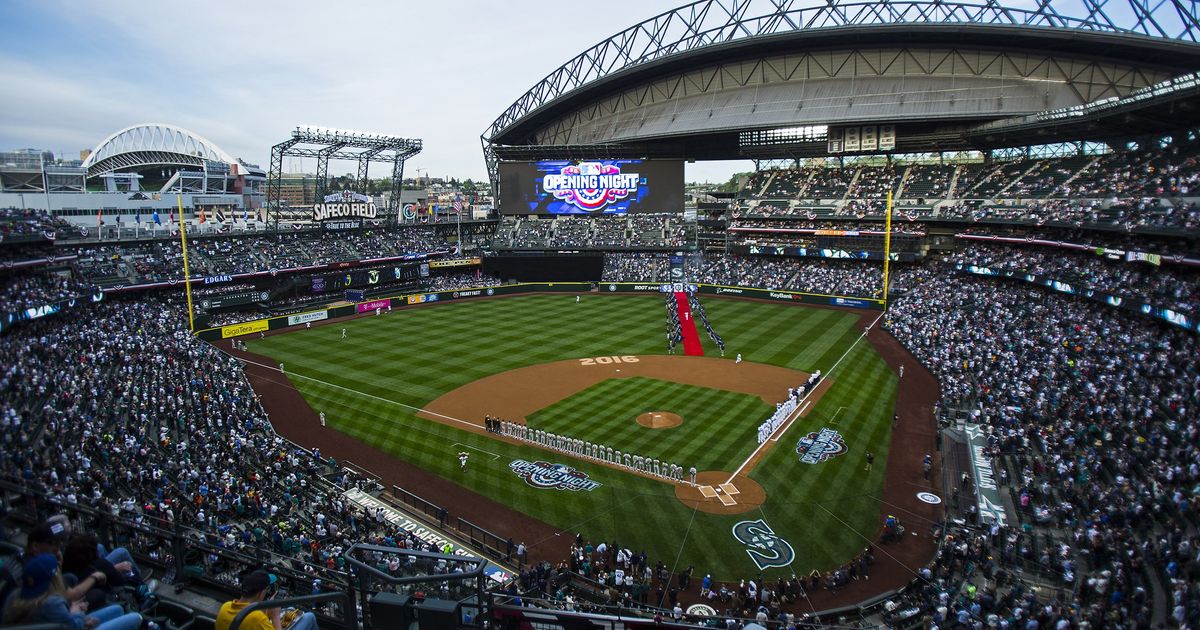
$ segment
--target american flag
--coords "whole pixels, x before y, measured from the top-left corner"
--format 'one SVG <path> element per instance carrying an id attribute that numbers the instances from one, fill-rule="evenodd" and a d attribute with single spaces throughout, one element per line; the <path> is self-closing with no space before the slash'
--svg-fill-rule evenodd
<path id="1" fill-rule="evenodd" d="M 456 197 L 452 205 L 456 213 L 461 213 L 464 207 L 464 203 L 462 197 Z"/>

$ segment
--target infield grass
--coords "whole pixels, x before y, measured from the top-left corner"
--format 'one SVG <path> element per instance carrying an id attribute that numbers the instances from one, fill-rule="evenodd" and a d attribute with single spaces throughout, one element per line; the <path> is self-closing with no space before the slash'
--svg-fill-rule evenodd
<path id="1" fill-rule="evenodd" d="M 757 396 L 642 377 L 606 380 L 543 409 L 527 419 L 530 427 L 575 437 L 640 455 L 679 464 L 686 469 L 694 465 L 699 471 L 728 469 L 730 462 L 741 461 L 748 453 L 747 445 L 756 442 L 758 425 L 774 411 Z M 654 429 L 637 424 L 636 419 L 642 412 L 667 411 L 680 415 L 684 420 L 682 425 L 669 429 Z"/>
<path id="2" fill-rule="evenodd" d="M 845 353 L 832 385 L 808 416 L 795 424 L 750 475 L 765 488 L 769 499 L 760 509 L 740 515 L 720 516 L 692 511 L 677 500 L 671 485 L 528 446 L 518 446 L 414 416 L 415 411 L 447 391 L 482 377 L 518 367 L 571 358 L 612 355 L 665 354 L 663 301 L 657 296 L 588 295 L 577 305 L 572 293 L 441 303 L 249 341 L 249 350 L 285 363 L 290 377 L 315 410 L 326 412 L 329 426 L 570 533 L 646 551 L 652 559 L 725 579 L 827 570 L 851 558 L 873 538 L 879 524 L 880 501 L 897 379 L 865 340 L 845 355 L 860 333 L 852 326 L 859 315 L 835 310 L 703 297 L 710 320 L 727 344 L 727 355 L 808 372 L 829 370 Z M 734 470 L 755 448 L 755 429 L 771 410 L 756 397 L 641 378 L 605 381 L 534 414 L 530 422 L 582 438 L 581 422 L 594 440 L 629 445 L 621 450 L 679 450 L 678 462 L 686 468 Z M 730 532 L 736 522 L 761 518 L 797 551 L 789 566 L 760 571 Z M 508 464 L 517 458 L 568 463 L 602 485 L 589 493 L 531 488 L 510 471 Z M 800 464 L 794 450 L 799 437 L 828 426 L 841 432 L 849 452 L 816 465 Z M 631 419 L 647 407 L 665 405 L 674 398 L 670 410 L 686 418 L 677 429 L 641 430 Z M 460 472 L 455 454 L 464 448 L 473 452 L 468 472 Z M 863 455 L 868 449 L 875 453 L 874 471 L 865 472 Z M 706 353 L 716 350 L 705 336 Z"/>

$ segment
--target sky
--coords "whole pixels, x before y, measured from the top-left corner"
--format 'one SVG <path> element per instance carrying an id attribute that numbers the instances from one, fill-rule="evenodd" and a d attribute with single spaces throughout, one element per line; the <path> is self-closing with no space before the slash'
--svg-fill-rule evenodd
<path id="1" fill-rule="evenodd" d="M 206 0 L 202 2 L 7 0 L 0 2 L 0 84 L 6 88 L 0 110 L 0 150 L 37 147 L 71 159 L 126 126 L 152 122 L 175 124 L 205 137 L 234 156 L 267 168 L 271 146 L 285 139 L 298 124 L 378 132 L 423 139 L 424 151 L 407 162 L 405 175 L 487 179 L 479 137 L 491 122 L 524 92 L 568 59 L 619 31 L 684 3 L 680 0 L 617 0 L 604 4 L 523 0 L 489 1 L 244 1 Z M 688 163 L 687 181 L 726 181 L 733 172 L 753 169 L 752 161 Z M 287 161 L 284 170 L 314 170 L 314 162 Z M 353 172 L 353 163 L 334 162 L 330 174 Z M 389 176 L 388 164 L 373 165 L 371 177 Z"/>

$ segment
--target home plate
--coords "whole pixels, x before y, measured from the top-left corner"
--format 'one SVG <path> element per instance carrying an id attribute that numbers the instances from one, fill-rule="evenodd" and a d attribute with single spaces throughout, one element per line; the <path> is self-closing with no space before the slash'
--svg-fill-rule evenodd
<path id="1" fill-rule="evenodd" d="M 718 496 L 716 490 L 711 486 L 699 486 L 699 490 L 704 498 L 714 498 Z"/>
<path id="2" fill-rule="evenodd" d="M 733 484 L 729 483 L 725 483 L 720 485 L 721 489 L 728 495 L 735 495 L 741 493 Z"/>

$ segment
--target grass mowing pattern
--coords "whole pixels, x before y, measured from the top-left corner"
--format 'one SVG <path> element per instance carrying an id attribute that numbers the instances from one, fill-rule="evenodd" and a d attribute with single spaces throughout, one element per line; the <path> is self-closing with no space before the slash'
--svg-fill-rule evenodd
<path id="1" fill-rule="evenodd" d="M 642 377 L 606 380 L 541 410 L 528 417 L 528 426 L 609 446 L 614 449 L 674 463 L 687 469 L 694 465 L 698 471 L 728 469 L 730 462 L 743 460 L 751 451 L 757 437 L 756 427 L 774 411 L 757 396 Z M 668 411 L 679 415 L 685 420 L 681 426 L 669 429 L 653 429 L 639 425 L 635 420 L 639 414 L 651 411 Z"/>
<path id="2" fill-rule="evenodd" d="M 797 550 L 791 566 L 764 571 L 767 576 L 830 568 L 854 555 L 876 531 L 896 379 L 865 341 L 857 345 L 833 374 L 834 384 L 807 418 L 789 430 L 752 475 L 768 492 L 768 501 L 760 510 L 732 517 L 696 513 L 688 536 L 681 540 L 694 513 L 676 500 L 669 485 L 525 446 L 515 446 L 413 416 L 413 411 L 447 391 L 487 375 L 523 366 L 571 358 L 623 354 L 662 354 L 662 305 L 659 296 L 585 296 L 579 305 L 569 293 L 446 303 L 309 329 L 249 342 L 249 349 L 283 363 L 312 408 L 325 412 L 330 426 L 571 533 L 582 532 L 587 538 L 614 540 L 668 563 L 674 559 L 725 580 L 760 574 L 729 530 L 737 521 L 762 518 Z M 706 311 L 727 342 L 727 354 L 808 372 L 820 369 L 826 373 L 858 337 L 855 314 L 787 305 L 705 298 Z M 507 469 L 512 459 L 543 459 L 568 463 L 603 484 L 593 492 L 564 492 L 529 488 Z M 803 465 L 793 451 L 801 433 L 830 425 L 843 433 L 850 452 L 819 465 Z M 753 449 L 757 417 L 748 421 L 750 434 L 736 459 L 714 468 L 734 469 Z M 459 472 L 455 454 L 465 448 L 473 453 L 468 472 Z M 863 452 L 869 448 L 877 455 L 873 472 L 863 472 Z M 725 436 L 704 434 L 698 449 Z"/>

